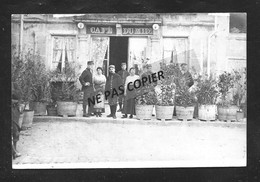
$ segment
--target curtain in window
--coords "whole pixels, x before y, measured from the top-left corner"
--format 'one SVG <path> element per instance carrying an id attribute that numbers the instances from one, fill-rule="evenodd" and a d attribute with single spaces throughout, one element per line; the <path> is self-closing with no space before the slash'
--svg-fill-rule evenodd
<path id="1" fill-rule="evenodd" d="M 73 37 L 54 37 L 53 42 L 53 54 L 52 67 L 53 69 L 57 69 L 59 71 L 63 71 L 66 65 L 66 62 L 71 62 L 75 61 L 75 38 Z"/>
<path id="2" fill-rule="evenodd" d="M 91 56 L 91 60 L 95 62 L 94 69 L 94 75 L 96 72 L 96 68 L 98 67 L 102 67 L 102 69 L 104 64 L 106 53 L 108 48 L 109 42 L 109 38 L 107 37 L 92 37 Z"/>
<path id="3" fill-rule="evenodd" d="M 54 37 L 53 42 L 53 55 L 52 68 L 55 69 L 61 70 L 62 60 L 63 43 L 63 39 L 62 39 L 58 37 Z"/>
<path id="4" fill-rule="evenodd" d="M 166 63 L 174 62 L 177 63 L 188 63 L 188 52 L 187 46 L 188 48 L 188 43 L 187 38 L 165 38 L 163 39 L 164 45 L 164 52 L 163 56 Z"/>

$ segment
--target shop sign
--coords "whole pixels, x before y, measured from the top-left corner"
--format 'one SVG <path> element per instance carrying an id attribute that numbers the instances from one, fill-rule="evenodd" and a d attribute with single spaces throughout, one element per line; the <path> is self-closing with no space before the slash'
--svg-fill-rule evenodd
<path id="1" fill-rule="evenodd" d="M 153 30 L 152 26 L 122 26 L 122 35 L 153 35 Z"/>
<path id="2" fill-rule="evenodd" d="M 116 34 L 116 26 L 112 26 L 98 25 L 88 25 L 86 26 L 87 34 L 104 34 L 109 35 Z"/>

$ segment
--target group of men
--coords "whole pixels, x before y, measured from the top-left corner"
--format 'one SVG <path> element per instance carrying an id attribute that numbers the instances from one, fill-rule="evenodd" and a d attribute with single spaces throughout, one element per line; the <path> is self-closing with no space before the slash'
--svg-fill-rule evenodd
<path id="1" fill-rule="evenodd" d="M 93 104 L 87 100 L 92 96 L 93 96 L 94 91 L 93 82 L 93 74 L 94 62 L 90 60 L 87 64 L 87 67 L 83 72 L 79 78 L 79 80 L 82 85 L 82 90 L 84 94 L 83 99 L 83 117 L 89 117 L 94 115 L 93 110 Z M 117 92 L 120 86 L 125 84 L 126 78 L 129 74 L 129 73 L 126 68 L 126 63 L 122 63 L 121 66 L 121 70 L 116 73 L 115 70 L 115 66 L 110 64 L 109 69 L 109 75 L 108 75 L 106 83 L 105 90 L 110 92 L 111 93 L 115 91 Z M 110 106 L 110 114 L 106 117 L 111 117 L 116 118 L 116 116 L 117 103 L 119 103 L 119 108 L 117 112 L 121 112 L 123 107 L 124 99 L 124 94 L 120 95 L 113 95 L 113 98 L 111 95 L 107 98 L 109 106 Z M 191 75 L 188 70 L 187 64 L 183 63 L 182 65 L 181 63 L 181 77 L 185 80 L 185 84 L 189 87 L 191 87 L 194 83 L 194 82 Z M 143 73 L 140 77 L 148 76 L 152 74 L 152 64 L 148 64 L 143 67 Z M 88 105 L 88 111 L 87 113 L 86 109 Z"/>
<path id="2" fill-rule="evenodd" d="M 89 117 L 94 115 L 93 110 L 93 105 L 90 101 L 89 103 L 89 98 L 93 96 L 94 91 L 93 86 L 93 74 L 94 62 L 90 60 L 87 64 L 87 68 L 84 70 L 79 78 L 79 80 L 82 85 L 82 90 L 84 94 L 83 99 L 83 117 Z M 120 86 L 125 84 L 126 78 L 129 74 L 129 73 L 126 68 L 128 68 L 127 67 L 126 63 L 122 63 L 121 66 L 121 70 L 116 73 L 115 70 L 115 66 L 110 64 L 109 69 L 109 74 L 107 78 L 105 89 L 105 90 L 111 92 L 109 93 L 117 92 L 121 92 L 118 90 Z M 121 112 L 123 107 L 124 99 L 124 94 L 118 95 L 113 95 L 111 94 L 108 98 L 107 96 L 108 103 L 110 107 L 110 112 L 112 113 L 107 116 L 108 117 L 113 117 L 115 120 L 116 116 L 117 102 L 119 104 L 119 108 L 117 112 Z M 148 64 L 143 67 L 143 73 L 142 77 L 146 75 L 147 76 L 152 74 L 152 65 Z M 87 113 L 86 109 L 88 105 L 88 111 Z"/>

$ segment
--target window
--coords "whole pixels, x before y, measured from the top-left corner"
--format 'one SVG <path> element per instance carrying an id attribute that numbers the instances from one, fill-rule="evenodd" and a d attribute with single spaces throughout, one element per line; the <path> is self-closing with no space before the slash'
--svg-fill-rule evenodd
<path id="1" fill-rule="evenodd" d="M 246 33 L 246 13 L 230 13 L 230 33 Z"/>
<path id="2" fill-rule="evenodd" d="M 171 62 L 176 63 L 187 63 L 188 65 L 188 38 L 181 38 L 177 37 L 179 38 L 163 38 L 163 58 L 166 64 Z"/>
<path id="3" fill-rule="evenodd" d="M 71 62 L 75 62 L 76 57 L 75 53 L 76 47 L 76 41 L 75 37 L 69 36 L 53 36 L 53 52 L 52 63 L 51 67 L 54 71 L 55 69 L 59 72 L 63 72 L 65 67 L 66 63 Z"/>

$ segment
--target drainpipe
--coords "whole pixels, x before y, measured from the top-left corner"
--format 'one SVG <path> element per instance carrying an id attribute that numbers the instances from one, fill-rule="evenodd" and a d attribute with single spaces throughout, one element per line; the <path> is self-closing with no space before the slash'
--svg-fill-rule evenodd
<path id="1" fill-rule="evenodd" d="M 214 23 L 215 21 L 214 30 L 213 32 L 209 34 L 208 39 L 208 52 L 207 67 L 207 72 L 208 78 L 210 75 L 210 61 L 211 57 L 210 52 L 211 38 L 211 37 L 217 33 L 218 31 L 217 29 L 216 31 L 217 25 L 216 21 L 216 17 L 215 15 L 215 19 Z"/>
<path id="2" fill-rule="evenodd" d="M 23 26 L 24 22 L 23 21 L 23 16 L 25 15 L 21 14 L 20 19 L 20 35 L 19 50 L 19 54 L 20 60 L 22 58 L 22 54 L 23 46 L 22 47 L 23 39 Z"/>

